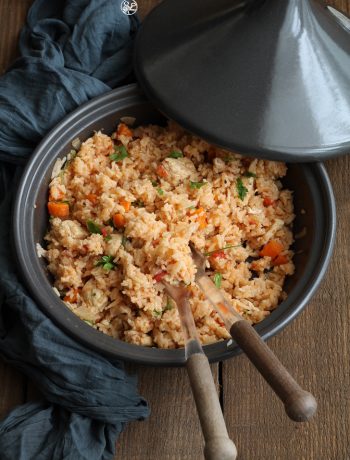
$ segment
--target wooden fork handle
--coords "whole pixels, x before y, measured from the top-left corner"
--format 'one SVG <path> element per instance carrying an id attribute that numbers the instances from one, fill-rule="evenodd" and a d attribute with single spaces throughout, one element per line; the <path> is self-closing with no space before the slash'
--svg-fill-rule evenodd
<path id="1" fill-rule="evenodd" d="M 233 324 L 230 330 L 231 335 L 247 356 L 284 404 L 287 415 L 293 420 L 299 422 L 308 420 L 315 414 L 317 407 L 317 403 L 313 395 L 302 389 L 254 329 L 247 321 L 241 320 Z"/>
<path id="2" fill-rule="evenodd" d="M 205 442 L 204 456 L 206 460 L 235 460 L 237 455 L 237 451 L 235 446 L 228 436 L 227 430 L 213 378 L 208 360 L 204 353 L 194 353 L 187 360 L 186 365 L 200 421 Z"/>

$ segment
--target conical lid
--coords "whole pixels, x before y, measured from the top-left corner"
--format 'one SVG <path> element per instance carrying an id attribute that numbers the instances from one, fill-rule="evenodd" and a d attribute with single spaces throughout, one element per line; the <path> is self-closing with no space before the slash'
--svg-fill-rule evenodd
<path id="1" fill-rule="evenodd" d="M 322 4 L 315 0 L 247 0 L 243 1 L 225 0 L 166 0 L 146 18 L 137 37 L 135 55 L 135 69 L 139 82 L 147 95 L 162 112 L 189 130 L 220 146 L 255 156 L 286 161 L 315 161 L 350 152 L 350 31 Z"/>

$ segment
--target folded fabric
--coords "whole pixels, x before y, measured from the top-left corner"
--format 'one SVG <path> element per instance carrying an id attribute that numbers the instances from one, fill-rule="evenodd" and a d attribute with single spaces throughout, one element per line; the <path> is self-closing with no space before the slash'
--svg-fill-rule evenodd
<path id="1" fill-rule="evenodd" d="M 130 75 L 132 43 L 138 22 L 135 17 L 122 14 L 118 0 L 69 0 L 65 1 L 36 0 L 29 11 L 26 25 L 22 31 L 20 39 L 21 56 L 0 80 L 0 213 L 0 351 L 5 360 L 31 378 L 40 389 L 46 400 L 42 402 L 31 402 L 15 408 L 0 424 L 0 455 L 2 460 L 112 459 L 115 453 L 115 440 L 127 421 L 145 418 L 149 412 L 146 402 L 138 395 L 134 378 L 126 375 L 122 363 L 107 359 L 80 345 L 60 330 L 39 308 L 26 291 L 17 274 L 16 259 L 9 243 L 11 239 L 11 207 L 22 168 L 19 164 L 25 162 L 40 139 L 66 114 L 89 99 L 109 90 Z"/>

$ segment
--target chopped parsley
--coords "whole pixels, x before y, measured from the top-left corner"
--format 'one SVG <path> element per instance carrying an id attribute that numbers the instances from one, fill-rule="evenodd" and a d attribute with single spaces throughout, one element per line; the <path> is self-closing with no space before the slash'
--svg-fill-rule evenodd
<path id="1" fill-rule="evenodd" d="M 163 188 L 157 187 L 157 189 L 156 189 L 159 195 L 162 196 L 164 195 L 164 190 L 162 189 Z"/>
<path id="2" fill-rule="evenodd" d="M 190 181 L 190 189 L 199 189 L 205 185 L 207 183 L 205 182 L 200 182 Z"/>
<path id="3" fill-rule="evenodd" d="M 96 264 L 96 266 L 102 266 L 103 268 L 104 269 L 108 271 L 109 270 L 110 270 L 117 266 L 116 265 L 113 261 L 113 256 L 109 256 L 105 255 L 106 256 L 102 256 L 102 257 Z"/>
<path id="4" fill-rule="evenodd" d="M 135 207 L 140 207 L 138 208 L 145 207 L 145 204 L 142 200 L 138 199 L 134 201 L 131 204 Z"/>
<path id="5" fill-rule="evenodd" d="M 110 241 L 112 237 L 111 236 L 110 234 L 109 234 L 105 236 L 104 240 L 108 242 L 109 241 Z"/>
<path id="6" fill-rule="evenodd" d="M 177 158 L 182 158 L 184 156 L 182 152 L 180 151 L 173 151 L 167 156 L 170 158 L 179 159 Z"/>
<path id="7" fill-rule="evenodd" d="M 241 178 L 237 178 L 236 185 L 237 190 L 239 198 L 243 201 L 248 192 L 248 189 L 244 186 Z"/>
<path id="8" fill-rule="evenodd" d="M 159 184 L 160 183 L 156 180 L 152 180 L 151 182 L 153 187 L 157 187 Z"/>
<path id="9" fill-rule="evenodd" d="M 126 247 L 126 245 L 129 241 L 129 240 L 123 233 L 122 238 L 122 239 L 121 243 L 124 248 Z"/>
<path id="10" fill-rule="evenodd" d="M 223 251 L 228 249 L 240 247 L 242 245 L 228 245 L 222 248 L 219 248 L 215 250 L 207 252 L 204 253 L 205 256 L 209 256 L 220 251 Z"/>
<path id="11" fill-rule="evenodd" d="M 229 155 L 227 155 L 224 159 L 223 157 L 223 161 L 226 163 L 230 163 L 234 161 L 236 159 L 233 156 Z"/>
<path id="12" fill-rule="evenodd" d="M 124 145 L 114 146 L 115 153 L 110 155 L 109 157 L 111 161 L 119 162 L 128 157 L 128 152 L 125 147 Z"/>
<path id="13" fill-rule="evenodd" d="M 170 310 L 172 310 L 174 307 L 172 300 L 169 297 L 167 300 L 167 304 L 165 306 L 163 310 L 164 312 Z"/>
<path id="14" fill-rule="evenodd" d="M 250 171 L 246 171 L 243 175 L 244 177 L 248 177 L 249 178 L 254 177 L 255 179 L 256 175 L 256 174 Z"/>
<path id="15" fill-rule="evenodd" d="M 92 220 L 88 220 L 87 223 L 87 227 L 90 232 L 94 234 L 102 234 L 102 232 L 100 226 L 93 221 Z"/>
<path id="16" fill-rule="evenodd" d="M 153 312 L 154 316 L 159 317 L 157 318 L 161 317 L 162 313 L 162 310 L 154 310 Z"/>
<path id="17" fill-rule="evenodd" d="M 213 279 L 214 283 L 219 290 L 221 288 L 222 278 L 222 274 L 220 273 L 215 273 L 215 274 Z"/>

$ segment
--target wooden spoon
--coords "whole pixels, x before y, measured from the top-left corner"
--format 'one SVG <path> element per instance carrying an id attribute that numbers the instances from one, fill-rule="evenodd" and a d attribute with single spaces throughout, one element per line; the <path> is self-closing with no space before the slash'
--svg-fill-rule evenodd
<path id="1" fill-rule="evenodd" d="M 166 290 L 176 303 L 178 308 L 183 333 L 185 341 L 185 348 L 186 366 L 201 425 L 205 442 L 204 455 L 206 460 L 236 460 L 237 452 L 235 445 L 228 436 L 227 430 L 209 363 L 200 343 L 188 299 L 189 295 L 188 288 L 181 286 L 173 286 L 163 281 Z"/>
<path id="2" fill-rule="evenodd" d="M 317 407 L 317 402 L 312 394 L 302 389 L 275 355 L 269 348 L 252 326 L 240 316 L 226 300 L 210 278 L 205 274 L 205 257 L 200 253 L 190 244 L 193 259 L 197 268 L 196 279 L 197 284 L 223 320 L 232 337 L 244 352 L 284 404 L 287 415 L 293 420 L 299 422 L 308 420 L 315 414 Z"/>

